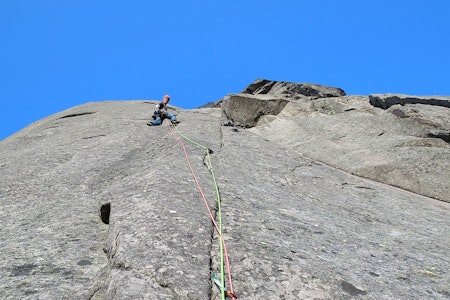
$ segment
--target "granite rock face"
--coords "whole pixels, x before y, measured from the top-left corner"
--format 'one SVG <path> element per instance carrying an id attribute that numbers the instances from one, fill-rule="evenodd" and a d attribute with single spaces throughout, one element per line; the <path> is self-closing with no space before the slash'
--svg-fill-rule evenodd
<path id="1" fill-rule="evenodd" d="M 257 126 L 263 116 L 264 117 L 279 114 L 290 101 L 269 96 L 270 97 L 261 96 L 255 97 L 257 96 L 242 94 L 232 94 L 226 96 L 221 103 L 221 108 L 228 119 L 233 122 L 234 125 L 246 128 Z"/>
<path id="2" fill-rule="evenodd" d="M 434 105 L 416 104 L 394 105 L 385 110 L 371 106 L 367 96 L 344 96 L 311 100 L 309 104 L 291 102 L 276 116 L 272 116 L 267 124 L 249 129 L 253 132 L 309 157 L 353 174 L 398 187 L 426 196 L 445 201 L 450 202 L 450 144 L 450 109 Z"/>
<path id="3" fill-rule="evenodd" d="M 211 174 L 213 168 L 220 191 L 223 232 L 229 254 L 234 292 L 242 299 L 446 299 L 450 296 L 450 240 L 449 157 L 448 132 L 449 108 L 421 103 L 396 104 L 384 109 L 372 105 L 369 96 L 349 96 L 335 88 L 320 87 L 317 92 L 286 93 L 281 89 L 297 84 L 256 82 L 242 93 L 229 95 L 213 106 L 190 110 L 171 107 L 182 122 L 176 127 L 179 132 L 211 150 L 212 167 L 208 165 L 204 148 L 184 140 L 189 166 L 177 135 L 166 125 L 151 127 L 145 125 L 153 110 L 155 101 L 110 101 L 85 104 L 48 117 L 0 142 L 0 205 L 1 299 L 220 299 L 219 291 L 211 281 L 211 272 L 218 272 L 220 260 L 218 238 L 196 185 L 198 180 L 213 214 L 217 218 L 216 189 Z M 269 93 L 276 86 L 281 93 Z"/>
<path id="4" fill-rule="evenodd" d="M 356 96 L 345 96 L 345 92 L 340 89 L 308 84 L 306 93 L 303 84 L 257 80 L 239 94 L 232 94 L 225 97 L 219 103 L 227 118 L 237 126 L 248 128 L 253 127 L 251 131 L 310 157 L 353 174 L 395 186 L 444 201 L 450 202 L 449 172 L 450 168 L 450 97 L 434 96 L 426 97 L 388 94 L 384 95 Z M 286 91 L 297 91 L 290 94 Z"/>

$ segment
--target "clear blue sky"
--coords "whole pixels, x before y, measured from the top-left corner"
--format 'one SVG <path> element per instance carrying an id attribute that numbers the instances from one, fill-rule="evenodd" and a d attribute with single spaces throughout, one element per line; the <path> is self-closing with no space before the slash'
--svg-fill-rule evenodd
<path id="1" fill-rule="evenodd" d="M 314 83 L 339 87 L 349 94 L 368 95 L 372 93 L 400 93 L 414 95 L 450 95 L 450 0 L 373 0 L 277 1 L 257 0 L 172 1 L 134 0 L 0 0 L 0 96 L 2 101 L 0 139 L 5 138 L 35 121 L 68 108 L 91 101 L 141 99 L 160 99 L 165 92 L 172 95 L 171 104 L 183 108 L 194 108 L 211 101 L 215 101 L 230 93 L 237 93 L 258 78 L 285 81 Z"/>

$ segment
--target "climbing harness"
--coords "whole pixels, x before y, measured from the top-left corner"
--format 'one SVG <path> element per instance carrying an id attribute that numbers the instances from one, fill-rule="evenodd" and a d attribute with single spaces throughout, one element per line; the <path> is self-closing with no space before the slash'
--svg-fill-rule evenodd
<path id="1" fill-rule="evenodd" d="M 235 299 L 238 297 L 234 294 L 232 283 L 230 267 L 226 245 L 225 241 L 222 234 L 221 200 L 218 185 L 214 173 L 210 156 L 213 152 L 211 149 L 194 141 L 186 136 L 178 130 L 177 126 L 169 125 L 168 127 L 171 134 L 177 142 L 182 147 L 185 157 L 185 159 L 201 196 L 205 205 L 209 216 L 219 237 L 220 243 L 219 242 L 220 252 L 220 281 L 215 273 L 212 274 L 212 279 L 217 286 L 221 291 L 222 300 L 225 300 L 225 297 Z M 183 139 L 205 150 L 207 161 L 207 166 L 211 174 L 215 188 L 217 203 L 217 212 L 218 224 L 216 221 L 212 213 L 198 179 L 191 165 L 187 152 L 186 145 L 183 141 Z M 224 258 L 227 271 L 229 290 L 226 290 L 225 286 L 224 263 Z"/>

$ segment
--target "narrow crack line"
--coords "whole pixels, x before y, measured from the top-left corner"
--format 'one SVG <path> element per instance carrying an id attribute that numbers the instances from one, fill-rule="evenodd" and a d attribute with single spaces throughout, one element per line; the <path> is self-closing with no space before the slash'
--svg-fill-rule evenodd
<path id="1" fill-rule="evenodd" d="M 296 171 L 298 169 L 304 167 L 310 167 L 313 165 L 310 163 L 305 163 L 307 164 L 302 164 L 294 166 L 291 170 L 292 173 Z"/>
<path id="2" fill-rule="evenodd" d="M 208 163 L 207 156 L 208 158 L 208 154 L 206 152 L 203 157 L 203 165 L 207 168 L 210 173 L 211 173 L 211 167 Z"/>
<path id="3" fill-rule="evenodd" d="M 102 288 L 101 286 L 96 286 L 89 294 L 87 299 L 90 300 L 94 299 L 94 295 L 95 297 L 96 295 Z"/>
<path id="4" fill-rule="evenodd" d="M 212 221 L 209 228 L 210 232 L 210 242 L 209 253 L 210 251 L 209 265 L 210 277 L 214 271 L 214 245 L 216 230 Z M 210 159 L 208 159 L 210 154 L 214 153 L 209 147 L 206 154 L 205 152 L 203 159 L 203 165 L 206 167 L 213 178 L 213 183 L 215 186 L 214 174 L 212 164 Z M 213 217 L 216 222 L 218 221 L 218 202 L 219 200 L 214 202 L 214 204 L 211 208 Z M 209 289 L 208 298 L 209 300 L 213 300 L 214 290 L 214 285 L 211 280 L 208 280 Z M 216 191 L 220 196 L 218 185 Z M 218 236 L 220 243 L 220 235 L 219 238 Z"/>
<path id="5" fill-rule="evenodd" d="M 388 184 L 380 181 L 377 181 L 374 179 L 369 178 L 358 175 L 345 170 L 331 164 L 329 164 L 325 162 L 308 156 L 303 156 L 309 159 L 311 159 L 312 163 L 316 164 L 320 166 L 328 167 L 347 175 L 353 178 L 356 178 L 363 181 L 376 186 L 381 186 L 385 188 L 390 189 L 396 190 L 411 194 L 435 201 L 442 202 L 446 202 L 446 201 L 439 199 L 433 198 L 429 196 L 417 193 L 417 192 L 403 188 L 391 185 Z"/>
<path id="6" fill-rule="evenodd" d="M 90 139 L 100 137 L 104 137 L 107 135 L 103 134 L 99 134 L 101 135 L 89 136 L 80 138 L 83 139 Z"/>
<path id="7" fill-rule="evenodd" d="M 210 256 L 209 263 L 210 277 L 214 270 L 214 252 L 213 254 L 214 248 L 214 241 L 215 229 L 212 223 L 211 222 L 210 231 Z M 213 294 L 214 285 L 213 285 L 211 280 L 208 281 L 209 289 L 209 300 L 213 300 Z M 214 209 L 214 219 L 217 220 L 217 209 Z"/>
<path id="8" fill-rule="evenodd" d="M 118 251 L 119 243 L 118 239 L 120 234 L 121 233 L 117 232 L 113 242 L 115 244 L 110 246 L 110 251 L 108 259 L 110 260 L 111 266 L 112 264 L 111 260 L 113 260 Z"/>
<path id="9" fill-rule="evenodd" d="M 221 148 L 225 147 L 224 146 L 224 142 L 223 131 L 223 127 L 221 124 L 219 131 L 220 147 Z"/>
<path id="10" fill-rule="evenodd" d="M 222 248 L 222 244 L 221 231 L 220 227 L 216 224 L 218 219 L 220 217 L 219 213 L 220 203 L 220 196 L 219 189 L 217 185 L 210 156 L 214 152 L 211 148 L 204 146 L 185 137 L 181 134 L 185 139 L 205 150 L 206 152 L 203 156 L 202 163 L 204 167 L 206 167 L 211 175 L 217 201 L 215 201 L 212 203 L 208 203 L 208 202 L 191 167 L 192 176 L 193 175 L 206 206 L 210 217 L 211 222 L 209 226 L 210 233 L 209 238 L 210 243 L 209 248 L 210 255 L 209 256 L 209 264 L 210 276 L 211 276 L 214 270 L 215 264 L 214 256 L 213 251 L 215 251 L 214 243 L 216 230 L 219 238 L 220 251 Z M 214 285 L 210 277 L 208 282 L 209 289 L 208 298 L 212 300 L 214 295 L 213 290 Z M 186 160 L 190 166 L 190 163 L 186 152 L 186 148 L 183 146 L 186 156 Z M 222 269 L 222 251 L 220 254 L 220 262 L 219 264 Z M 175 135 L 171 132 L 175 136 Z"/>

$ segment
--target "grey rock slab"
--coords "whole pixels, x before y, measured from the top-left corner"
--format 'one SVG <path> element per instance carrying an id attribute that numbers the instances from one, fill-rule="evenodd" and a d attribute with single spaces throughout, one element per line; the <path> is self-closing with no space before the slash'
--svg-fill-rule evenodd
<path id="1" fill-rule="evenodd" d="M 206 219 L 186 210 L 196 192 L 188 180 L 180 179 L 182 173 L 178 169 L 183 161 L 173 159 L 174 151 L 180 147 L 169 135 L 168 126 L 151 128 L 145 125 L 155 103 L 147 101 L 110 102 L 91 103 L 70 109 L 37 122 L 1 143 L 1 236 L 1 252 L 6 258 L 0 264 L 1 273 L 7 278 L 0 283 L 1 299 L 81 299 L 96 295 L 121 298 L 123 293 L 132 295 L 144 281 L 150 299 L 172 295 L 204 299 L 209 292 L 209 253 L 210 230 Z M 111 212 L 109 228 L 99 217 L 100 206 L 110 202 Z M 172 286 L 171 281 L 178 280 L 188 269 L 191 273 Z M 197 120 L 207 119 L 209 114 L 194 114 Z M 148 252 L 153 250 L 154 256 L 142 261 Z M 195 162 L 205 168 L 198 155 Z M 190 239 L 182 239 L 186 233 Z M 187 249 L 187 242 L 193 246 Z M 174 277 L 165 274 L 179 274 Z M 193 249 L 190 253 L 181 253 Z"/>
<path id="2" fill-rule="evenodd" d="M 208 299 L 210 291 L 210 266 L 212 226 L 201 197 L 184 156 L 183 148 L 172 135 L 167 126 L 143 128 L 152 132 L 151 137 L 159 136 L 149 142 L 149 148 L 143 153 L 141 158 L 134 157 L 132 161 L 148 162 L 138 168 L 145 171 L 136 172 L 126 185 L 120 182 L 107 188 L 107 193 L 112 194 L 108 252 L 111 269 L 106 275 L 105 283 L 98 295 L 111 299 L 134 299 L 140 297 L 147 299 Z M 220 122 L 211 123 L 206 114 L 192 113 L 179 118 L 183 121 L 178 128 L 189 133 L 191 138 L 214 149 L 220 144 L 219 135 Z M 208 169 L 204 164 L 205 150 L 191 144 L 185 144 L 197 180 L 201 183 L 210 206 L 215 207 L 212 183 Z M 204 127 L 195 126 L 199 121 Z"/>
<path id="3" fill-rule="evenodd" d="M 449 289 L 448 254 L 450 241 L 446 232 L 449 225 L 449 204 L 437 201 L 385 185 L 359 178 L 309 159 L 263 137 L 253 136 L 248 129 L 235 132 L 230 129 L 224 129 L 224 148 L 218 155 L 218 177 L 222 179 L 221 187 L 225 225 L 224 232 L 230 249 L 235 289 L 241 299 L 372 299 L 447 298 Z"/>
<path id="4" fill-rule="evenodd" d="M 230 94 L 225 97 L 221 103 L 221 108 L 229 120 L 231 120 L 236 126 L 245 127 L 252 127 L 256 125 L 261 117 L 268 115 L 278 115 L 289 102 L 285 100 L 265 95 L 261 96 L 257 96 L 242 94 Z"/>
<path id="5" fill-rule="evenodd" d="M 398 124 L 396 131 L 405 135 L 423 138 L 422 140 L 429 138 L 433 139 L 439 143 L 435 146 L 444 145 L 442 142 L 447 143 L 447 146 L 442 146 L 446 148 L 450 142 L 450 108 L 441 107 L 433 105 L 417 104 L 407 104 L 403 105 L 393 105 L 385 111 L 395 116 Z"/>
<path id="6" fill-rule="evenodd" d="M 210 173 L 214 170 L 221 197 L 222 233 L 227 245 L 234 291 L 242 299 L 402 299 L 421 298 L 446 299 L 450 293 L 449 262 L 450 239 L 448 235 L 450 204 L 358 177 L 319 162 L 324 157 L 334 156 L 338 162 L 350 159 L 342 149 L 354 150 L 355 163 L 363 167 L 397 157 L 384 149 L 417 140 L 395 130 L 382 132 L 390 139 L 379 139 L 380 124 L 397 124 L 397 116 L 365 104 L 357 98 L 343 98 L 331 102 L 291 101 L 284 108 L 270 123 L 250 129 L 223 125 L 227 118 L 221 108 L 187 110 L 171 107 L 181 121 L 176 129 L 194 141 L 211 149 L 212 166 L 208 165 L 206 150 L 190 142 L 180 143 L 167 125 L 150 127 L 145 125 L 153 111 L 154 101 L 111 101 L 81 105 L 36 122 L 20 132 L 0 142 L 0 236 L 0 252 L 4 255 L 0 265 L 0 299 L 220 299 L 218 290 L 210 280 L 211 272 L 218 272 L 220 259 L 218 239 L 197 186 L 198 181 L 214 217 L 218 209 L 215 186 Z M 376 140 L 383 151 L 368 153 L 357 142 L 361 138 L 366 142 Z M 429 169 L 427 183 L 435 180 L 438 189 L 447 173 Z M 103 224 L 100 210 L 109 206 L 108 224 Z M 430 158 L 427 150 L 435 147 L 420 147 L 423 161 Z M 338 146 L 332 147 L 337 134 L 344 134 Z M 185 149 L 190 163 L 186 162 Z"/>
<path id="7" fill-rule="evenodd" d="M 366 97 L 346 96 L 313 100 L 309 111 L 305 110 L 299 114 L 293 105 L 287 105 L 273 122 L 249 129 L 253 132 L 314 159 L 354 174 L 385 183 L 441 200 L 450 201 L 450 149 L 447 141 L 450 130 L 450 108 L 417 104 L 404 106 L 396 105 L 387 110 L 371 107 Z M 289 112 L 294 109 L 294 113 Z"/>

